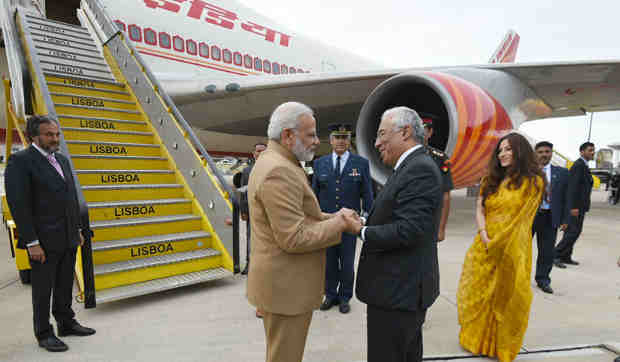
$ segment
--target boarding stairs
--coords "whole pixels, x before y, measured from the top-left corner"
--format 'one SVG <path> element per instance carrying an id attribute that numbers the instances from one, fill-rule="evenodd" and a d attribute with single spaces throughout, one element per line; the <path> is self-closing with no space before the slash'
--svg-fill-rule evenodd
<path id="1" fill-rule="evenodd" d="M 61 151 L 69 156 L 88 211 L 88 224 L 94 235 L 78 254 L 77 274 L 83 287 L 86 307 L 93 307 L 98 304 L 231 276 L 239 270 L 238 255 L 238 219 L 232 192 L 199 141 L 133 47 L 107 16 L 102 5 L 96 1 L 82 1 L 78 14 L 82 27 L 46 19 L 22 9 L 16 11 L 15 24 L 32 83 L 35 113 L 55 116 L 59 120 L 62 136 Z"/>

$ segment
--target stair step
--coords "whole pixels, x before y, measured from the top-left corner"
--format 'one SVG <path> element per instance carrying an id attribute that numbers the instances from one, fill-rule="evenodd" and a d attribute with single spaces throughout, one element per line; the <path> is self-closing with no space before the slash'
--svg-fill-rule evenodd
<path id="1" fill-rule="evenodd" d="M 94 266 L 95 284 L 95 289 L 98 290 L 116 287 L 150 280 L 163 278 L 181 274 L 215 268 L 221 266 L 221 252 L 210 248 L 192 251 L 162 255 L 141 259 L 132 260 Z"/>
<path id="2" fill-rule="evenodd" d="M 111 185 L 134 184 L 172 184 L 176 183 L 176 177 L 173 170 L 98 170 L 76 170 L 77 175 L 81 185 L 83 186 L 90 185 Z"/>
<path id="3" fill-rule="evenodd" d="M 40 26 L 30 26 L 30 32 L 33 37 L 36 36 L 38 37 L 58 39 L 66 41 L 77 46 L 85 46 L 89 49 L 93 48 L 98 49 L 93 39 L 90 34 L 86 34 L 73 32 L 62 32 L 63 29 L 56 28 L 52 30 L 58 30 L 56 31 L 50 31 L 42 30 Z"/>
<path id="4" fill-rule="evenodd" d="M 83 68 L 94 71 L 102 72 L 102 74 L 112 74 L 110 69 L 107 63 L 93 59 L 75 59 L 67 52 L 60 52 L 49 54 L 51 52 L 45 53 L 37 52 L 41 64 L 62 64 L 66 66 L 77 67 Z"/>
<path id="5" fill-rule="evenodd" d="M 184 198 L 184 189 L 182 184 L 131 184 L 129 185 L 102 185 L 82 186 L 83 193 L 87 202 L 103 202 L 156 199 Z"/>
<path id="6" fill-rule="evenodd" d="M 77 52 L 67 52 L 61 51 L 53 47 L 49 47 L 37 45 L 39 46 L 35 46 L 38 56 L 42 57 L 46 57 L 50 59 L 58 59 L 59 62 L 66 61 L 73 61 L 78 62 L 98 65 L 102 65 L 108 68 L 108 65 L 103 57 L 96 55 L 92 53 L 84 54 Z"/>
<path id="7" fill-rule="evenodd" d="M 103 70 L 91 68 L 83 66 L 66 65 L 60 62 L 53 62 L 41 60 L 41 68 L 43 72 L 53 72 L 59 74 L 72 76 L 76 76 L 87 77 L 102 81 L 107 81 L 114 82 L 115 78 L 109 70 Z"/>
<path id="8" fill-rule="evenodd" d="M 187 214 L 192 213 L 192 204 L 190 199 L 182 198 L 176 198 L 172 199 L 142 200 L 120 201 L 115 201 L 93 202 L 88 203 L 90 221 L 93 221 L 134 218 L 139 217 L 164 216 L 170 215 Z"/>
<path id="9" fill-rule="evenodd" d="M 86 39 L 82 38 L 77 38 L 56 33 L 45 33 L 37 31 L 31 31 L 31 35 L 33 40 L 36 44 L 46 44 L 72 47 L 88 51 L 92 51 L 99 52 L 98 48 L 94 42 L 90 37 Z"/>
<path id="10" fill-rule="evenodd" d="M 66 141 L 71 154 L 111 155 L 132 156 L 154 156 L 161 157 L 161 146 L 153 144 L 122 143 L 112 142 L 76 141 Z"/>
<path id="11" fill-rule="evenodd" d="M 129 92 L 123 91 L 112 90 L 103 88 L 89 88 L 76 86 L 67 84 L 63 84 L 59 82 L 47 82 L 48 88 L 52 93 L 74 93 L 79 92 L 79 96 L 86 97 L 93 97 L 106 98 L 116 100 L 133 101 L 133 100 Z"/>
<path id="12" fill-rule="evenodd" d="M 143 156 L 119 156 L 97 155 L 71 154 L 71 156 L 76 169 L 112 169 L 116 168 L 123 169 L 150 169 L 157 170 L 170 168 L 169 162 L 165 157 Z"/>
<path id="13" fill-rule="evenodd" d="M 208 248 L 211 246 L 210 234 L 203 231 L 196 231 L 194 232 L 188 232 L 150 236 L 149 237 L 131 238 L 107 242 L 103 241 L 93 243 L 93 260 L 96 265 L 112 263 L 140 258 L 146 258 L 157 255 L 162 255 L 180 252 L 185 252 Z"/>
<path id="14" fill-rule="evenodd" d="M 55 107 L 58 113 L 80 116 L 98 117 L 107 118 L 125 118 L 129 120 L 134 120 L 138 121 L 144 119 L 143 115 L 133 107 L 132 110 L 126 109 L 106 107 L 93 107 L 69 104 L 61 103 L 55 103 Z"/>
<path id="15" fill-rule="evenodd" d="M 31 24 L 39 23 L 43 24 L 56 26 L 76 31 L 81 31 L 86 34 L 90 34 L 87 28 L 77 25 L 67 23 L 55 20 L 44 18 L 37 17 L 32 15 L 26 14 L 27 21 Z"/>
<path id="16" fill-rule="evenodd" d="M 112 119 L 108 119 L 96 117 L 87 117 L 66 115 L 58 115 L 61 126 L 67 128 L 72 128 L 98 130 L 123 131 L 137 131 L 147 133 L 147 123 L 143 121 L 135 121 Z"/>
<path id="17" fill-rule="evenodd" d="M 94 129 L 71 127 L 61 127 L 66 140 L 86 140 L 108 142 L 125 142 L 134 143 L 153 144 L 154 141 L 152 132 L 129 131 L 98 129 Z"/>
<path id="18" fill-rule="evenodd" d="M 81 77 L 73 75 L 69 76 L 52 72 L 44 72 L 45 77 L 47 82 L 54 82 L 63 84 L 67 85 L 71 85 L 83 88 L 100 89 L 98 88 L 107 89 L 121 91 L 126 91 L 125 84 L 114 81 L 104 81 L 88 77 Z"/>
<path id="19" fill-rule="evenodd" d="M 81 94 L 69 93 L 63 93 L 51 92 L 50 94 L 54 103 L 57 104 L 67 104 L 77 106 L 100 109 L 115 109 L 129 110 L 138 113 L 136 110 L 137 104 L 132 100 L 127 100 L 95 96 L 86 96 Z"/>
<path id="20" fill-rule="evenodd" d="M 90 225 L 94 232 L 94 242 L 103 241 L 110 241 L 124 239 L 185 232 L 202 230 L 202 220 L 200 216 L 191 214 L 177 215 L 116 220 L 93 221 Z"/>
<path id="21" fill-rule="evenodd" d="M 219 267 L 212 269 L 172 276 L 131 285 L 107 289 L 96 292 L 96 300 L 98 304 L 154 293 L 180 287 L 192 285 L 208 281 L 226 278 L 234 275 L 225 268 Z"/>

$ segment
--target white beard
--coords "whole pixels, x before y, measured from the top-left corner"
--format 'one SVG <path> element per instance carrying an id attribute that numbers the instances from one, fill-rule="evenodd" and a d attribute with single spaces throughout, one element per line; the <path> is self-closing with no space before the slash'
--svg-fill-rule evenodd
<path id="1" fill-rule="evenodd" d="M 295 144 L 293 147 L 292 151 L 293 153 L 299 161 L 304 161 L 309 162 L 310 160 L 311 162 L 314 157 L 315 152 L 312 150 L 311 146 L 308 148 L 304 148 L 304 147 L 299 138 L 296 138 Z"/>

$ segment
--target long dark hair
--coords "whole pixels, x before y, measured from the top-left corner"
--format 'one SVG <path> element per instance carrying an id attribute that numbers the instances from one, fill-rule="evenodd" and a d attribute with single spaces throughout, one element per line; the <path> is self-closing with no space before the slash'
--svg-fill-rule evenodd
<path id="1" fill-rule="evenodd" d="M 518 189 L 522 184 L 525 178 L 532 179 L 539 175 L 545 183 L 542 190 L 546 189 L 546 179 L 537 161 L 534 151 L 532 147 L 525 137 L 517 133 L 509 133 L 500 139 L 497 144 L 489 162 L 488 169 L 488 173 L 481 183 L 483 204 L 489 196 L 497 192 L 501 183 L 504 179 L 509 178 L 508 189 Z M 499 158 L 499 152 L 500 144 L 505 140 L 507 140 L 512 150 L 513 159 L 511 165 L 505 168 L 501 166 Z M 531 184 L 537 188 L 536 183 Z"/>

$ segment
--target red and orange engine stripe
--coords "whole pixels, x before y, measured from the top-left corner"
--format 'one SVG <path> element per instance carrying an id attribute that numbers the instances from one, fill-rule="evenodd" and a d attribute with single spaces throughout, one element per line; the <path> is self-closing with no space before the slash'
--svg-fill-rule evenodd
<path id="1" fill-rule="evenodd" d="M 478 183 L 481 177 L 485 174 L 489 159 L 499 139 L 513 130 L 512 122 L 502 105 L 488 93 L 478 86 L 465 80 L 443 73 L 426 73 L 439 82 L 451 96 L 458 114 L 458 129 L 457 142 L 451 157 L 452 171 L 455 187 L 460 188 L 470 186 Z"/>

